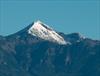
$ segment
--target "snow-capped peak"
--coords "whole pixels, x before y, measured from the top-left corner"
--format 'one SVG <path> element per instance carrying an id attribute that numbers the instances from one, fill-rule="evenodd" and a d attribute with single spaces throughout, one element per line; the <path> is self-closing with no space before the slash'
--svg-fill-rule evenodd
<path id="1" fill-rule="evenodd" d="M 31 28 L 29 28 L 28 33 L 34 36 L 36 36 L 42 38 L 42 39 L 50 41 L 55 42 L 59 44 L 63 44 L 63 45 L 67 44 L 67 43 L 62 36 L 61 36 L 50 27 L 49 26 L 45 24 L 40 21 L 36 21 L 36 23 L 35 21 Z"/>

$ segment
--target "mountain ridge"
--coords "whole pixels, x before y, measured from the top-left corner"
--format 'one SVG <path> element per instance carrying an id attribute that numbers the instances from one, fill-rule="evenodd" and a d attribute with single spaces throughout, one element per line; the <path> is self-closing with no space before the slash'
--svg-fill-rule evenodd
<path id="1" fill-rule="evenodd" d="M 72 44 L 62 45 L 61 45 L 57 43 L 42 39 L 36 36 L 34 36 L 30 34 L 28 34 L 27 30 L 35 23 L 32 23 L 27 27 L 18 32 L 8 36 L 4 37 L 1 36 L 0 39 L 0 76 L 100 76 L 100 41 L 98 40 L 93 40 L 89 38 L 87 38 L 81 37 L 79 33 L 66 34 L 58 32 L 60 36 L 62 36 L 66 42 L 70 42 Z"/>

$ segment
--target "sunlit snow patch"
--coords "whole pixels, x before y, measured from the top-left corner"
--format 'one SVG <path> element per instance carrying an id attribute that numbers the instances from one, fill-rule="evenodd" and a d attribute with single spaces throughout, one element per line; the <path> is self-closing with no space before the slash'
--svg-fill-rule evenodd
<path id="1" fill-rule="evenodd" d="M 29 34 L 39 37 L 45 40 L 50 40 L 48 41 L 56 42 L 56 43 L 65 45 L 66 44 L 70 42 L 66 42 L 62 36 L 61 36 L 50 27 L 40 21 L 37 21 L 35 22 L 34 23 L 30 29 L 28 31 Z"/>

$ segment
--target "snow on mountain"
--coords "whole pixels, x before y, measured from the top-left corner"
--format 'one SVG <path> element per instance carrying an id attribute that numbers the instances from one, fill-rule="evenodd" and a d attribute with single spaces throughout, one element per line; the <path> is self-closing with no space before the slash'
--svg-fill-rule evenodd
<path id="1" fill-rule="evenodd" d="M 56 42 L 56 43 L 65 45 L 66 44 L 70 42 L 66 42 L 62 36 L 61 36 L 50 27 L 49 26 L 45 24 L 40 21 L 36 21 L 36 23 L 35 21 L 31 28 L 29 28 L 28 33 L 34 36 L 36 36 L 42 38 L 42 39 L 54 42 Z"/>

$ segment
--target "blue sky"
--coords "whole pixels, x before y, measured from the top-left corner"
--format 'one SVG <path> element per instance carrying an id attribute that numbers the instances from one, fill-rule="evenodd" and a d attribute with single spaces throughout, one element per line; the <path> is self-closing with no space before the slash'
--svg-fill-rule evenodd
<path id="1" fill-rule="evenodd" d="M 0 35 L 8 35 L 16 32 L 24 28 L 29 24 L 34 21 L 39 20 L 47 24 L 56 30 L 59 31 L 63 32 L 67 34 L 75 32 L 79 32 L 83 35 L 90 38 L 96 39 L 100 39 L 100 34 L 99 36 L 100 30 L 100 1 L 98 0 L 64 0 L 26 0 L 8 0 L 10 1 L 4 0 L 0 0 Z"/>

